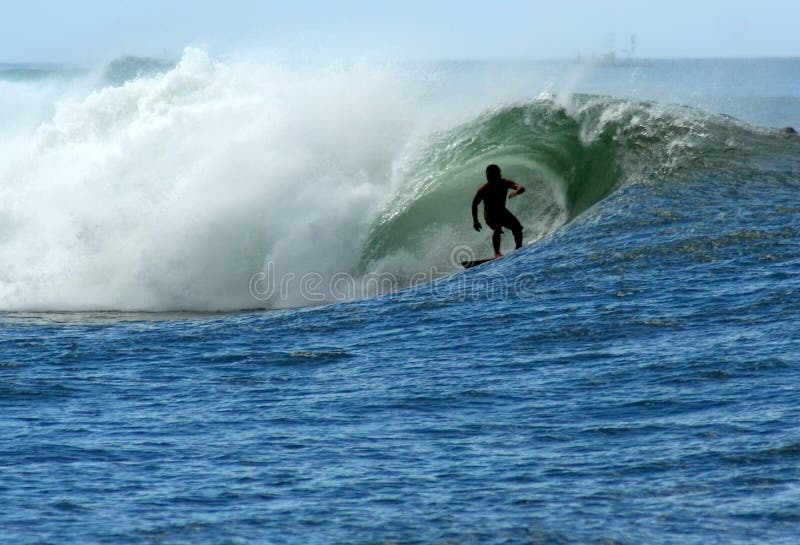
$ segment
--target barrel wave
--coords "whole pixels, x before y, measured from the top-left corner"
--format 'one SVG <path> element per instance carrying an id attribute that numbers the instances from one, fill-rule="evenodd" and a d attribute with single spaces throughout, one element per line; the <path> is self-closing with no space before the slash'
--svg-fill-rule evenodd
<path id="1" fill-rule="evenodd" d="M 213 59 L 200 50 L 188 50 L 178 64 L 126 58 L 111 64 L 107 70 L 64 78 L 2 81 L 16 102 L 0 105 L 10 120 L 0 158 L 0 258 L 6 266 L 0 273 L 1 310 L 226 310 L 299 306 L 338 300 L 330 291 L 312 301 L 295 292 L 262 299 L 252 296 L 252 277 L 267 271 L 276 278 L 314 273 L 325 279 L 342 272 L 357 278 L 372 273 L 392 273 L 402 289 L 419 270 L 456 271 L 450 257 L 453 247 L 466 246 L 479 256 L 489 253 L 488 236 L 473 232 L 468 207 L 488 162 L 501 164 L 504 174 L 528 187 L 528 194 L 508 204 L 525 226 L 526 244 L 537 243 L 619 189 L 635 183 L 677 183 L 688 174 L 724 169 L 745 180 L 759 159 L 794 143 L 734 119 L 686 107 L 591 95 L 544 94 L 518 101 L 489 96 L 447 109 L 448 97 L 421 84 L 432 77 L 397 66 L 287 67 L 278 63 Z"/>
<path id="2" fill-rule="evenodd" d="M 494 109 L 457 128 L 437 137 L 412 165 L 408 182 L 373 226 L 362 256 L 367 269 L 384 260 L 392 264 L 386 269 L 397 270 L 410 261 L 417 267 L 432 263 L 447 267 L 448 244 L 467 244 L 481 255 L 492 255 L 487 234 L 472 232 L 469 210 L 474 191 L 483 180 L 483 170 L 488 163 L 501 163 L 504 175 L 524 184 L 529 191 L 525 197 L 509 203 L 526 228 L 526 241 L 531 244 L 568 223 L 618 189 L 634 183 L 677 183 L 688 176 L 700 176 L 723 169 L 733 170 L 744 180 L 753 173 L 755 159 L 786 151 L 787 138 L 776 138 L 774 131 L 754 127 L 733 118 L 686 107 L 590 95 L 574 95 L 564 102 L 547 95 L 530 102 Z"/>

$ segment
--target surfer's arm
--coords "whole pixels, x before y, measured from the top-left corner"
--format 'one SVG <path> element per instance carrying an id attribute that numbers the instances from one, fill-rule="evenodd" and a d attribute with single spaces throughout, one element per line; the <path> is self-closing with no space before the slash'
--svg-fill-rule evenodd
<path id="1" fill-rule="evenodd" d="M 474 198 L 472 202 L 471 209 L 474 229 L 477 231 L 480 231 L 482 227 L 478 219 L 478 204 L 482 201 L 484 196 L 483 191 L 484 187 L 482 186 L 476 193 Z"/>
<path id="2" fill-rule="evenodd" d="M 511 180 L 507 180 L 509 186 L 513 191 L 509 196 L 510 199 L 525 192 L 525 188 L 523 186 Z"/>

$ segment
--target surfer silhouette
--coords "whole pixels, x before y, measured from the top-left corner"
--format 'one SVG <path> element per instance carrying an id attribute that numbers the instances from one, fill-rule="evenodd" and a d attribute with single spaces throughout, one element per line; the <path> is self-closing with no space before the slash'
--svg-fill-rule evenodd
<path id="1" fill-rule="evenodd" d="M 506 227 L 512 231 L 517 249 L 522 246 L 522 234 L 523 228 L 519 221 L 505 206 L 508 190 L 514 190 L 507 198 L 512 198 L 523 193 L 526 189 L 514 181 L 502 178 L 500 167 L 495 164 L 487 165 L 486 173 L 487 182 L 478 189 L 472 203 L 472 214 L 475 230 L 479 232 L 482 228 L 477 216 L 479 202 L 484 201 L 484 218 L 486 223 L 493 232 L 492 239 L 496 259 L 502 256 L 500 250 L 502 227 Z"/>

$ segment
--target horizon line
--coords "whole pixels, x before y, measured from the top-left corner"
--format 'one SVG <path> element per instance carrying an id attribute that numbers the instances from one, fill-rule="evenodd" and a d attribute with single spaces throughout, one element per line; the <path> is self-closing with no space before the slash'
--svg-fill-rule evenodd
<path id="1" fill-rule="evenodd" d="M 384 59 L 389 62 L 408 63 L 465 62 L 469 63 L 514 62 L 577 62 L 607 64 L 612 67 L 615 63 L 623 66 L 627 63 L 632 62 L 665 61 L 732 61 L 755 60 L 800 60 L 800 54 L 794 55 L 715 56 L 610 56 L 610 54 L 585 56 L 579 55 L 568 57 L 469 57 L 393 58 L 389 55 Z M 9 67 L 61 67 L 86 68 L 95 67 L 99 64 L 106 63 L 125 58 L 174 62 L 178 62 L 182 55 L 174 57 L 164 56 L 142 55 L 123 53 L 105 61 L 55 60 L 0 60 L 0 66 Z M 339 57 L 332 57 L 323 60 L 333 62 L 349 58 L 358 59 L 365 58 L 357 55 L 343 55 Z M 234 56 L 222 54 L 217 56 L 224 58 Z"/>

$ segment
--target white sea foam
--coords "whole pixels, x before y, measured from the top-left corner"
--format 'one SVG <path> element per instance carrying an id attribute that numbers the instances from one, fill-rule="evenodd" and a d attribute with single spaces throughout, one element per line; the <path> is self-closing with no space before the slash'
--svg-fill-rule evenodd
<path id="1" fill-rule="evenodd" d="M 391 182 L 392 166 L 413 132 L 412 104 L 402 75 L 374 68 L 330 68 L 307 73 L 266 63 L 215 61 L 199 50 L 187 50 L 179 65 L 161 76 L 133 80 L 121 86 L 101 88 L 81 98 L 64 98 L 56 105 L 52 119 L 5 150 L 0 170 L 0 262 L 0 300 L 4 309 L 164 309 L 185 308 L 224 309 L 254 306 L 247 280 L 270 260 L 289 270 L 346 269 L 351 264 L 362 230 L 381 205 Z"/>

